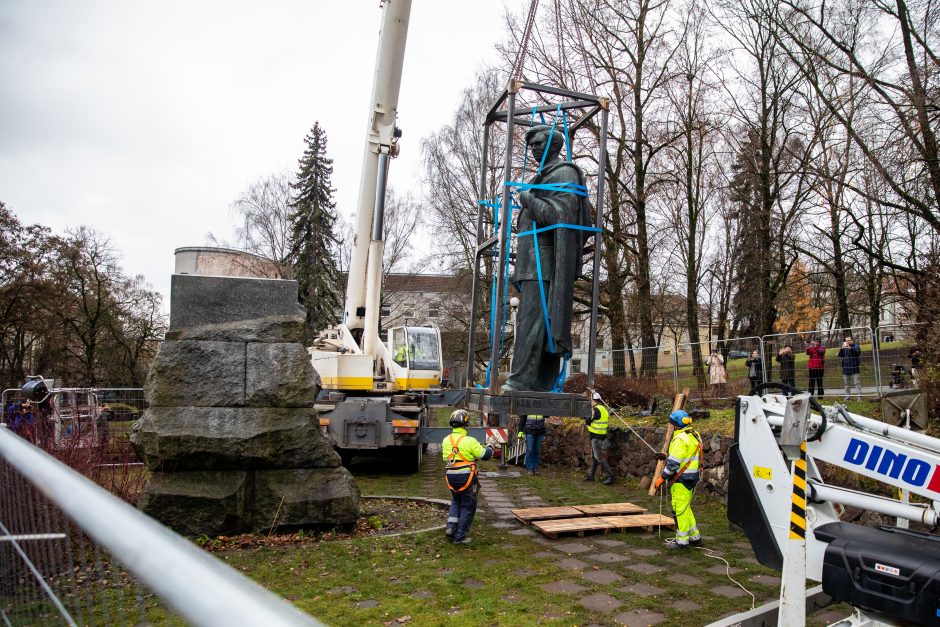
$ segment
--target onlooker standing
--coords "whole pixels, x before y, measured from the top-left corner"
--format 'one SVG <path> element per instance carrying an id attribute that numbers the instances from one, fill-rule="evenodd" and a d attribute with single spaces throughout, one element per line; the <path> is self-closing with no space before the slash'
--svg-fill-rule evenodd
<path id="1" fill-rule="evenodd" d="M 808 391 L 812 395 L 815 387 L 818 397 L 824 397 L 823 381 L 825 364 L 824 359 L 826 347 L 815 339 L 806 345 L 806 353 L 809 357 L 807 362 L 809 377 Z"/>
<path id="2" fill-rule="evenodd" d="M 781 383 L 796 389 L 795 380 L 795 358 L 792 351 L 792 346 L 788 344 L 780 348 L 775 359 L 780 366 L 780 371 Z"/>
<path id="3" fill-rule="evenodd" d="M 603 473 L 603 484 L 608 485 L 613 484 L 615 480 L 610 471 L 608 463 L 605 458 L 603 450 L 606 439 L 609 424 L 609 411 L 602 403 L 601 396 L 595 391 L 592 395 L 592 418 L 585 418 L 590 439 L 592 454 L 592 466 L 584 481 L 594 481 L 596 471 L 599 465 Z"/>
<path id="4" fill-rule="evenodd" d="M 526 444 L 525 463 L 527 474 L 534 475 L 540 474 L 540 465 L 541 449 L 546 430 L 545 423 L 545 417 L 541 415 L 520 415 L 519 432 L 518 437 L 524 440 Z"/>
<path id="5" fill-rule="evenodd" d="M 854 381 L 857 400 L 861 400 L 860 371 L 860 358 L 861 350 L 859 346 L 853 342 L 852 336 L 846 336 L 843 344 L 838 353 L 838 356 L 841 360 L 843 375 L 845 396 L 843 400 L 849 400 L 851 394 L 850 389 L 850 383 Z"/>
<path id="6" fill-rule="evenodd" d="M 758 350 L 754 350 L 749 358 L 745 362 L 748 369 L 748 377 L 750 381 L 752 389 L 763 382 L 763 363 L 760 354 Z"/>
<path id="7" fill-rule="evenodd" d="M 709 384 L 714 388 L 716 395 L 723 395 L 725 386 L 727 382 L 727 375 L 724 363 L 724 359 L 719 350 L 715 347 L 705 362 L 709 371 Z"/>
<path id="8" fill-rule="evenodd" d="M 919 369 L 921 364 L 922 354 L 917 344 L 910 349 L 908 356 L 911 362 L 911 375 L 914 385 L 917 386 L 918 382 Z"/>

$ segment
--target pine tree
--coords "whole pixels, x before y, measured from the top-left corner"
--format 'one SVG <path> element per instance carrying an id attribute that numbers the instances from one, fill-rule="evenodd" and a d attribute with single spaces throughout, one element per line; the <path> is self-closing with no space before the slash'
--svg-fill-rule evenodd
<path id="1" fill-rule="evenodd" d="M 305 138 L 306 149 L 299 162 L 299 170 L 291 188 L 293 192 L 290 203 L 291 237 L 289 258 L 298 284 L 300 302 L 306 308 L 307 342 L 314 338 L 317 332 L 335 324 L 340 306 L 340 281 L 334 254 L 337 242 L 335 229 L 336 215 L 331 184 L 332 160 L 326 157 L 326 134 L 317 121 Z"/>

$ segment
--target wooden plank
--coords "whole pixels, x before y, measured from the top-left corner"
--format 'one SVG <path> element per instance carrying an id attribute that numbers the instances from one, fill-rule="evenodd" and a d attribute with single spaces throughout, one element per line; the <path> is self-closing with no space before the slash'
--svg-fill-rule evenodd
<path id="1" fill-rule="evenodd" d="M 577 505 L 572 507 L 589 516 L 618 515 L 645 514 L 648 510 L 640 506 L 627 502 L 621 503 L 612 503 L 589 505 Z"/>
<path id="2" fill-rule="evenodd" d="M 664 527 L 675 528 L 675 523 L 674 519 L 660 514 L 636 514 L 638 515 L 616 516 L 604 516 L 599 518 L 617 529 L 621 529 L 644 527 Z"/>
<path id="3" fill-rule="evenodd" d="M 511 513 L 519 520 L 524 523 L 529 523 L 535 520 L 542 520 L 583 516 L 583 513 L 574 507 L 566 506 L 560 506 L 556 507 L 546 507 L 530 508 L 510 509 Z"/>
<path id="4" fill-rule="evenodd" d="M 560 534 L 569 533 L 575 533 L 579 535 L 583 535 L 585 531 L 607 531 L 618 528 L 615 525 L 600 518 L 594 517 L 576 518 L 534 521 L 532 525 L 542 533 L 548 537 L 555 538 Z"/>
<path id="5" fill-rule="evenodd" d="M 653 474 L 648 492 L 649 496 L 654 496 L 657 491 L 655 484 L 656 478 L 660 476 L 665 464 L 664 460 L 658 460 Z M 674 400 L 674 404 L 673 411 L 684 408 L 690 393 L 690 388 L 685 388 L 681 394 L 677 394 Z M 669 421 L 661 452 L 667 454 L 674 430 L 673 422 Z"/>

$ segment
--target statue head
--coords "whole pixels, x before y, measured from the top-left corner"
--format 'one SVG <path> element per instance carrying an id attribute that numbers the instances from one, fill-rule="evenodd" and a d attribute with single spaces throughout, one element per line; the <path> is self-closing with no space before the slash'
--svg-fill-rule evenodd
<path id="1" fill-rule="evenodd" d="M 530 128 L 526 133 L 525 138 L 527 145 L 531 151 L 534 159 L 541 163 L 546 146 L 550 142 L 548 148 L 548 153 L 545 157 L 546 162 L 555 158 L 565 145 L 564 137 L 562 133 L 556 130 L 553 131 L 550 126 L 544 125 L 540 125 Z"/>

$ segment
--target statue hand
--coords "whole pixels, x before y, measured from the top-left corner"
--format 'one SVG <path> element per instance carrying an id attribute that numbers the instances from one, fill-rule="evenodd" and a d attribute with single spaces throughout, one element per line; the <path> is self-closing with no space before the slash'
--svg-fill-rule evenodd
<path id="1" fill-rule="evenodd" d="M 524 207 L 528 207 L 534 197 L 534 195 L 531 191 L 527 190 L 520 193 L 520 204 Z"/>

